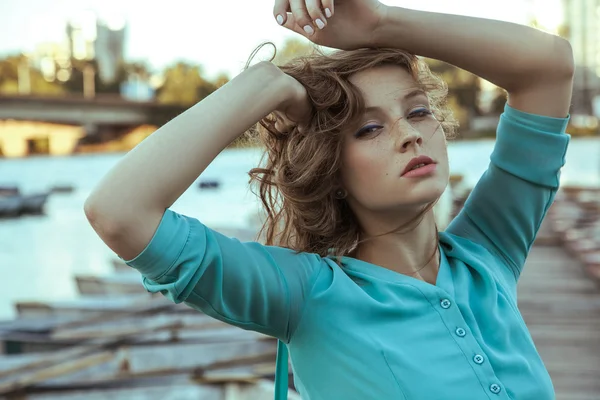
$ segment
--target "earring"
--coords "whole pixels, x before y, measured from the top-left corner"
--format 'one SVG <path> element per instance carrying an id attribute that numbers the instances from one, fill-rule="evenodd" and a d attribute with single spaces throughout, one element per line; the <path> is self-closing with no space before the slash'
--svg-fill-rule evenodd
<path id="1" fill-rule="evenodd" d="M 335 198 L 340 200 L 346 198 L 347 194 L 347 193 L 344 189 L 340 188 L 335 191 Z"/>

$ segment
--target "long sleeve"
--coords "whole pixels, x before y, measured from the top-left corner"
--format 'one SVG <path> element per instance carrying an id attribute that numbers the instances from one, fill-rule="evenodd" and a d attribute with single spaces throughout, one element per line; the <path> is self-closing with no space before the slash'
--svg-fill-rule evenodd
<path id="1" fill-rule="evenodd" d="M 160 292 L 177 303 L 184 302 L 190 306 L 224 322 L 246 329 L 260 332 L 288 342 L 301 315 L 306 297 L 323 264 L 318 255 L 295 252 L 285 248 L 266 246 L 252 242 L 243 243 L 213 231 L 197 220 L 166 210 L 151 242 L 136 258 L 126 262 L 142 274 L 144 285 L 149 292 Z"/>
<path id="2" fill-rule="evenodd" d="M 569 118 L 553 118 L 525 113 L 512 108 L 507 104 L 497 129 L 497 138 L 489 166 L 473 190 L 460 213 L 448 227 L 447 232 L 472 240 L 500 256 L 517 280 L 522 270 L 526 258 L 548 209 L 553 201 L 560 182 L 560 170 L 564 164 L 566 151 L 570 138 L 565 132 Z"/>

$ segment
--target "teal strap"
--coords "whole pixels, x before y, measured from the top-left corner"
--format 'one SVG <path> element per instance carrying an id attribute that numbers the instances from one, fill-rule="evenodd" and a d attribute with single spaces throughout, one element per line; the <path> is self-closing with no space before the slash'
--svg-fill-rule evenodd
<path id="1" fill-rule="evenodd" d="M 275 400 L 287 400 L 288 396 L 288 352 L 287 347 L 282 341 L 278 341 L 277 354 L 276 364 L 275 381 Z"/>

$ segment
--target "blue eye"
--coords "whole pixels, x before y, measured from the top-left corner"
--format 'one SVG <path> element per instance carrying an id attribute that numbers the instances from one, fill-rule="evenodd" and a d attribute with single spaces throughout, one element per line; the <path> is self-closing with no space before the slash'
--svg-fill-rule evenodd
<path id="1" fill-rule="evenodd" d="M 419 108 L 414 110 L 409 114 L 408 118 L 423 118 L 427 116 L 432 115 L 432 112 L 429 110 L 425 108 Z"/>
<path id="2" fill-rule="evenodd" d="M 379 125 L 367 125 L 358 131 L 355 135 L 357 138 L 365 135 L 373 133 L 379 129 L 383 127 Z"/>

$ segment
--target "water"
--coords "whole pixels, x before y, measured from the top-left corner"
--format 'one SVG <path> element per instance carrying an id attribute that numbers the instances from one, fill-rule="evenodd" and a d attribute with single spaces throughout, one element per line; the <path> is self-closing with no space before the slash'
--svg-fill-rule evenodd
<path id="1" fill-rule="evenodd" d="M 19 300 L 49 300 L 70 299 L 78 296 L 72 275 L 77 273 L 102 274 L 112 272 L 109 260 L 115 256 L 100 240 L 89 225 L 83 213 L 83 203 L 94 186 L 123 155 L 118 153 L 95 155 L 79 155 L 61 158 L 51 157 L 37 157 L 22 159 L 0 159 L 0 184 L 16 184 L 26 193 L 42 191 L 56 185 L 72 185 L 77 189 L 72 193 L 51 195 L 47 204 L 45 216 L 35 216 L 12 220 L 0 220 L 0 272 L 3 284 L 0 293 L 0 320 L 14 317 L 13 302 Z M 172 207 L 175 211 L 198 218 L 211 227 L 249 227 L 260 205 L 249 189 L 247 172 L 258 163 L 260 154 L 255 150 L 236 150 L 223 151 L 199 179 L 216 179 L 222 183 L 218 190 L 201 191 L 195 183 Z M 567 163 L 562 174 L 563 184 L 600 185 L 600 141 L 589 138 L 572 140 L 567 156 Z M 450 143 L 449 151 L 452 173 L 464 174 L 467 184 L 474 184 L 487 167 L 494 141 L 482 141 Z"/>

